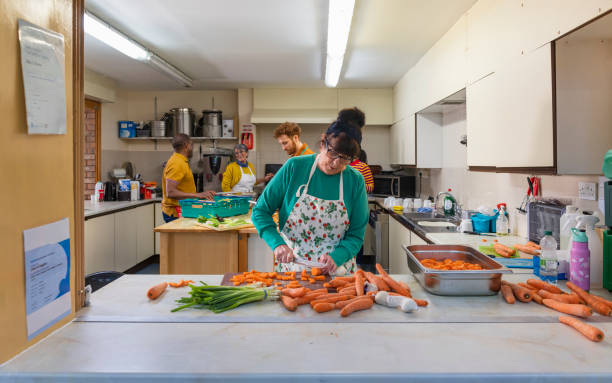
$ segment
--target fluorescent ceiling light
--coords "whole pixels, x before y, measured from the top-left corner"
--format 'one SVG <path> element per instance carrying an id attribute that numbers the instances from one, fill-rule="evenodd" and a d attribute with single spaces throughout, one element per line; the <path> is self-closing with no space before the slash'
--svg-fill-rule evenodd
<path id="1" fill-rule="evenodd" d="M 131 58 L 148 64 L 155 69 L 164 74 L 172 78 L 186 87 L 192 87 L 193 81 L 191 78 L 169 63 L 122 33 L 89 12 L 85 12 L 84 19 L 84 32 Z"/>
<path id="2" fill-rule="evenodd" d="M 327 52 L 326 67 L 325 84 L 329 87 L 334 87 L 337 85 L 341 71 L 351 26 L 351 22 L 354 8 L 355 0 L 329 0 L 328 26 L 327 43 Z"/>

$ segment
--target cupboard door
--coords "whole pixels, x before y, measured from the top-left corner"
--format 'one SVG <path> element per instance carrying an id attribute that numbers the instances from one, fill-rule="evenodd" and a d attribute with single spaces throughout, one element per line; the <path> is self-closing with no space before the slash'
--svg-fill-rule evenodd
<path id="1" fill-rule="evenodd" d="M 420 237 L 414 233 L 412 232 L 411 231 L 410 240 L 410 244 L 413 245 L 427 245 L 428 243 Z"/>
<path id="2" fill-rule="evenodd" d="M 443 160 L 443 153 L 442 155 L 443 146 L 442 113 L 418 113 L 416 117 L 417 145 L 416 156 L 417 154 L 417 168 L 441 168 Z"/>
<path id="3" fill-rule="evenodd" d="M 150 204 L 141 207 L 135 208 L 133 213 L 136 215 L 137 225 L 137 249 L 136 264 L 150 257 L 154 254 L 154 234 L 153 230 L 154 226 L 154 204 Z"/>
<path id="4" fill-rule="evenodd" d="M 100 271 L 110 271 L 115 270 L 114 266 L 115 250 L 115 224 L 114 213 L 86 220 L 84 224 L 84 246 L 85 268 L 85 275 Z"/>
<path id="5" fill-rule="evenodd" d="M 499 143 L 501 129 L 498 124 L 501 106 L 497 74 L 493 73 L 488 76 L 466 87 L 466 127 L 468 143 L 467 146 L 467 165 L 474 167 L 495 167 L 498 154 L 497 147 Z"/>
<path id="6" fill-rule="evenodd" d="M 163 219 L 161 207 L 161 203 L 155 203 L 154 206 L 154 218 L 155 220 L 154 227 L 157 227 L 164 224 L 165 223 Z M 154 235 L 154 254 L 159 254 L 160 252 L 160 233 L 155 232 Z"/>
<path id="7" fill-rule="evenodd" d="M 130 209 L 113 214 L 115 218 L 115 257 L 114 270 L 117 271 L 123 272 L 133 266 L 137 263 L 137 242 L 138 224 L 137 215 L 134 211 L 134 209 Z"/>
<path id="8" fill-rule="evenodd" d="M 416 165 L 416 154 L 415 125 L 415 117 L 413 113 L 407 118 L 396 123 L 391 126 L 390 144 L 391 152 L 391 164 L 412 165 Z"/>
<path id="9" fill-rule="evenodd" d="M 405 252 L 401 246 L 409 246 L 411 243 L 411 232 L 391 216 L 389 219 L 389 274 L 409 274 L 410 271 L 407 265 L 407 257 Z"/>

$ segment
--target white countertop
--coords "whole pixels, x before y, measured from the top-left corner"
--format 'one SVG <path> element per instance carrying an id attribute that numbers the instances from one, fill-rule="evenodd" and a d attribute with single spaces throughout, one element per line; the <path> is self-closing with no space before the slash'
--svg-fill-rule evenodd
<path id="1" fill-rule="evenodd" d="M 530 380 L 558 382 L 609 381 L 612 377 L 612 323 L 610 318 L 594 317 L 608 338 L 600 343 L 590 342 L 573 330 L 555 320 L 556 314 L 534 303 L 506 305 L 500 297 L 438 297 L 426 294 L 407 276 L 396 277 L 410 282 L 415 296 L 430 299 L 430 306 L 410 315 L 381 307 L 342 318 L 335 312 L 315 314 L 307 307 L 300 307 L 294 314 L 282 309 L 278 302 L 251 304 L 225 314 L 210 314 L 202 310 L 190 310 L 170 323 L 162 321 L 175 298 L 186 293 L 188 288 L 166 291 L 159 301 L 148 302 L 145 296 L 148 287 L 157 281 L 188 279 L 220 282 L 220 276 L 147 275 L 126 275 L 93 294 L 91 307 L 79 313 L 79 319 L 67 325 L 0 367 L 0 381 L 43 379 L 47 381 L 119 381 L 143 378 L 148 381 L 208 379 L 214 381 L 258 380 L 263 381 L 347 381 L 395 380 L 485 382 L 502 379 L 506 382 Z M 394 316 L 395 321 L 370 321 L 379 308 Z M 262 310 L 269 310 L 268 319 L 285 312 L 281 320 L 256 321 Z M 212 320 L 187 322 L 187 318 L 207 317 Z M 253 320 L 245 324 L 239 319 L 253 314 Z M 316 322 L 299 322 L 306 316 L 315 318 Z M 96 314 L 97 322 L 86 321 L 87 316 Z M 125 318 L 118 322 L 109 316 L 116 314 Z M 130 321 L 129 317 L 154 320 Z M 423 314 L 421 320 L 407 320 Z M 528 279 L 526 275 L 510 277 Z"/>
<path id="2" fill-rule="evenodd" d="M 157 198 L 153 199 L 146 199 L 134 201 L 105 201 L 101 202 L 93 203 L 89 200 L 85 201 L 84 208 L 84 214 L 85 218 L 99 215 L 110 214 L 116 211 L 126 209 L 157 202 L 161 202 L 162 198 Z"/>

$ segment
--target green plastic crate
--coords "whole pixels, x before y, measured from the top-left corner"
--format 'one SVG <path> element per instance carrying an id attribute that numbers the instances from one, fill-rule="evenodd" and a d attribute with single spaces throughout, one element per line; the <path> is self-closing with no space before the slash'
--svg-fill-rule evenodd
<path id="1" fill-rule="evenodd" d="M 195 199 L 190 199 L 180 200 L 179 203 L 183 217 L 190 218 L 196 218 L 200 216 L 209 218 L 218 217 L 228 217 L 247 214 L 249 210 L 249 198 L 241 197 L 235 197 L 215 196 L 215 201 L 210 201 Z"/>

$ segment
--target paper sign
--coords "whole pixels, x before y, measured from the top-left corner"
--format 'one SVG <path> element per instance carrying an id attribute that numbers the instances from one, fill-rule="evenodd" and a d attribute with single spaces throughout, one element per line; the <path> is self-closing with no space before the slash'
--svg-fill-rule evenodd
<path id="1" fill-rule="evenodd" d="M 23 20 L 19 20 L 19 38 L 21 50 L 21 60 L 23 81 L 24 85 L 28 134 L 66 134 L 66 104 L 64 38 L 61 34 L 38 27 Z"/>
<path id="2" fill-rule="evenodd" d="M 67 218 L 53 223 L 24 231 L 25 270 L 26 284 L 26 315 L 28 341 L 63 318 L 71 313 L 70 274 L 70 246 L 69 221 Z"/>

